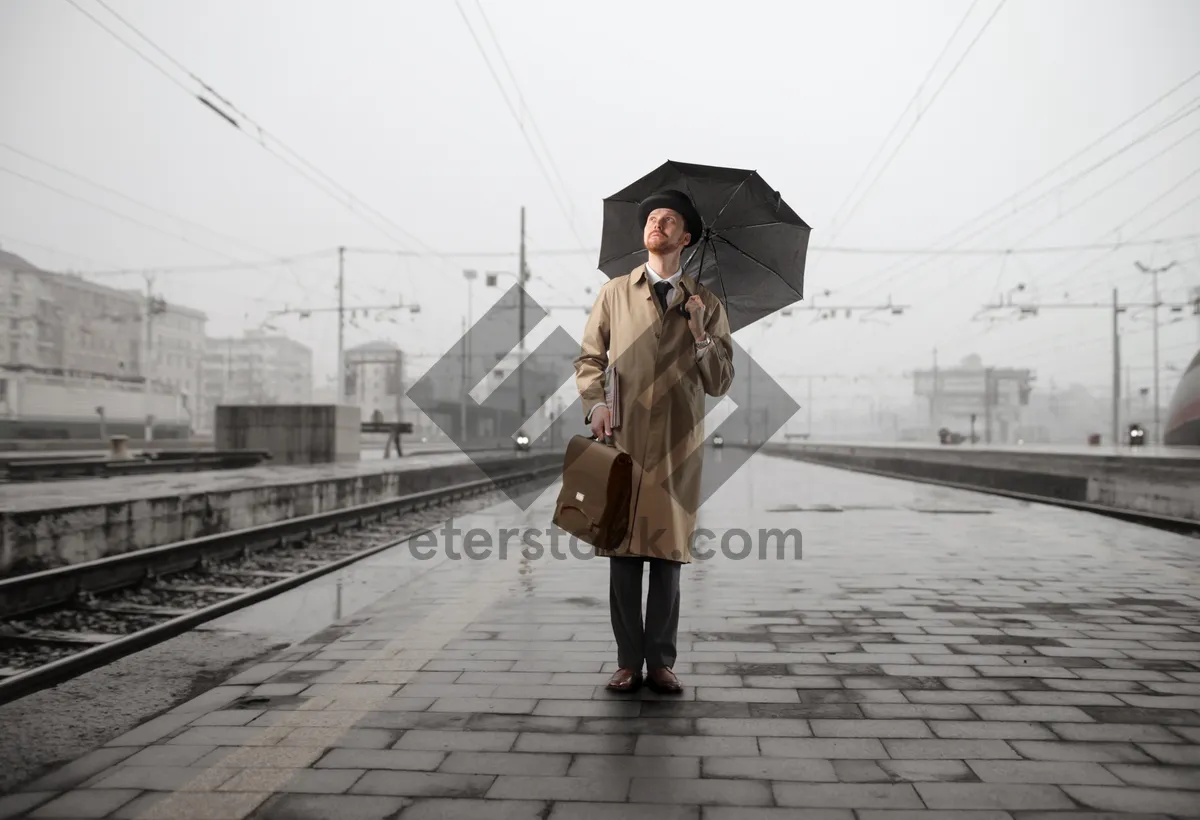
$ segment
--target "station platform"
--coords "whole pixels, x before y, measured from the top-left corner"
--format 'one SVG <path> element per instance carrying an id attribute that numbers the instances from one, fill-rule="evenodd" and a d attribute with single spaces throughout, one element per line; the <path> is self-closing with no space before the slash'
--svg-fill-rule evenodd
<path id="1" fill-rule="evenodd" d="M 39 570 L 208 535 L 366 503 L 401 494 L 484 478 L 478 464 L 495 460 L 518 460 L 513 450 L 492 450 L 467 454 L 460 451 L 427 453 L 349 462 L 309 465 L 263 465 L 249 468 L 0 485 L 0 575 Z M 531 451 L 523 455 L 536 460 L 561 460 L 561 453 Z"/>
<path id="2" fill-rule="evenodd" d="M 547 537 L 556 485 L 525 513 L 508 501 L 441 528 L 429 558 L 401 546 L 217 622 L 168 646 L 0 708 L 0 818 L 193 818 L 197 820 L 425 820 L 429 818 L 747 820 L 1009 820 L 1200 817 L 1200 553 L 1195 539 L 1087 513 L 842 470 L 759 453 L 700 509 L 704 558 L 683 568 L 677 672 L 685 687 L 682 695 L 611 695 L 602 687 L 617 664 L 608 611 L 608 560 Z M 162 659 L 248 642 L 262 651 L 208 670 L 196 685 L 112 722 L 100 714 L 118 700 L 148 696 L 171 671 Z M 523 554 L 520 534 L 499 554 L 503 529 L 533 534 L 541 554 Z M 476 528 L 491 551 L 481 558 L 464 555 L 465 533 Z M 770 529 L 796 533 L 798 539 L 770 539 Z"/>

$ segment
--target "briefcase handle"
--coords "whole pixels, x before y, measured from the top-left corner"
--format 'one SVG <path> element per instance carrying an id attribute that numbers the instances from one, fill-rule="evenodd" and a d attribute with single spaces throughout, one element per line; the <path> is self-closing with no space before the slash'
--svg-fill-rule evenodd
<path id="1" fill-rule="evenodd" d="M 606 436 L 602 439 L 593 433 L 593 434 L 589 436 L 589 440 L 598 441 L 607 446 L 615 446 L 615 441 L 614 437 Z"/>

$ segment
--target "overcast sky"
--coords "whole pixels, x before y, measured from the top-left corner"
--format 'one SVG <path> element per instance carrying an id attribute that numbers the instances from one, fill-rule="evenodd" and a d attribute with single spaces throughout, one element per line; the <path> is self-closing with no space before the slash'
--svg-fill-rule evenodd
<path id="1" fill-rule="evenodd" d="M 1077 383 L 1102 391 L 1110 384 L 1110 315 L 1099 310 L 1048 310 L 1026 321 L 971 321 L 981 306 L 1023 283 L 1022 300 L 1087 303 L 1151 299 L 1151 281 L 1134 266 L 1178 264 L 1159 278 L 1163 300 L 1183 301 L 1200 282 L 1200 5 L 1192 0 L 930 0 L 787 3 L 775 0 L 577 3 L 479 0 L 424 2 L 104 0 L 148 41 L 92 0 L 4 0 L 0 16 L 0 245 L 50 269 L 73 268 L 117 286 L 146 288 L 141 274 L 112 275 L 115 269 L 157 269 L 156 291 L 207 312 L 211 336 L 269 324 L 312 346 L 320 378 L 335 369 L 336 315 L 269 317 L 269 310 L 336 306 L 336 246 L 393 252 L 346 255 L 347 305 L 420 304 L 421 313 L 355 317 L 346 345 L 387 338 L 415 354 L 418 372 L 457 340 L 468 299 L 462 268 L 516 271 L 520 207 L 526 206 L 531 292 L 544 304 L 583 306 L 605 278 L 597 269 L 603 199 L 668 159 L 757 169 L 813 227 L 803 304 L 911 305 L 904 314 L 819 321 L 812 310 L 737 334 L 772 374 L 902 372 L 978 352 L 989 365 L 1035 367 L 1040 389 Z M 1200 346 L 1200 320 L 1188 311 L 1160 333 L 1165 386 Z M 1145 311 L 1123 320 L 1134 387 L 1150 385 L 1151 319 Z M 888 249 L 1039 249 L 1179 237 L 1179 241 L 1117 249 L 978 255 L 885 254 Z M 1028 186 L 1178 85 L 1170 96 L 1035 186 Z M 158 232 L 5 172 L 16 172 L 154 226 Z M 200 81 L 216 91 L 236 128 L 196 100 Z M 296 169 L 317 169 L 356 199 L 320 190 Z M 59 166 L 155 208 L 148 210 L 28 158 Z M 582 310 L 554 312 L 554 320 L 579 338 L 585 317 Z M 474 316 L 501 294 L 475 283 Z M 83 9 L 146 56 L 140 57 L 79 10 Z M 493 79 L 471 29 L 504 87 Z M 501 253 L 493 258 L 426 255 Z M 288 265 L 266 260 L 309 255 Z"/>

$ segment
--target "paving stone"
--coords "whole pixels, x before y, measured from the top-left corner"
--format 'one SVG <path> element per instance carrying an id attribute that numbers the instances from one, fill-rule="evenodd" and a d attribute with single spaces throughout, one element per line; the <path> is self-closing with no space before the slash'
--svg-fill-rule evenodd
<path id="1" fill-rule="evenodd" d="M 831 761 L 811 758 L 726 757 L 713 756 L 700 759 L 700 765 L 704 777 L 731 779 L 741 778 L 765 781 L 837 782 L 838 778 Z"/>
<path id="2" fill-rule="evenodd" d="M 400 814 L 398 820 L 544 820 L 549 806 L 545 801 L 507 800 L 503 801 L 435 798 L 417 798 Z M 342 820 L 341 815 L 328 815 L 327 817 Z"/>
<path id="3" fill-rule="evenodd" d="M 464 774 L 520 775 L 543 776 L 566 776 L 571 760 L 570 754 L 553 754 L 510 752 L 468 752 L 456 751 L 449 754 L 438 768 L 440 772 Z"/>
<path id="4" fill-rule="evenodd" d="M 795 689 L 755 688 L 726 688 L 700 687 L 695 690 L 696 700 L 701 701 L 714 701 L 756 703 L 799 703 L 799 698 Z"/>
<path id="5" fill-rule="evenodd" d="M 336 768 L 385 770 L 432 771 L 437 769 L 446 757 L 445 753 L 438 751 L 351 749 L 334 748 L 328 751 L 313 764 L 315 768 Z"/>
<path id="6" fill-rule="evenodd" d="M 582 734 L 619 734 L 623 735 L 660 734 L 687 735 L 699 734 L 696 730 L 696 719 L 681 718 L 639 717 L 637 718 L 585 718 L 579 721 L 578 732 Z"/>
<path id="7" fill-rule="evenodd" d="M 391 748 L 398 750 L 431 751 L 460 751 L 501 752 L 510 750 L 518 737 L 518 732 L 456 731 L 449 731 L 426 729 L 412 729 L 405 732 L 394 744 Z"/>
<path id="8" fill-rule="evenodd" d="M 1183 789 L 1200 790 L 1200 766 L 1175 766 L 1167 767 L 1161 766 L 1112 763 L 1107 765 L 1106 769 L 1128 785 L 1164 789 Z M 1197 802 L 1200 807 L 1200 795 L 1197 795 Z"/>
<path id="9" fill-rule="evenodd" d="M 176 766 L 123 766 L 111 770 L 89 783 L 89 789 L 129 789 L 159 791 L 211 791 L 218 788 L 236 773 L 238 769 Z"/>
<path id="10" fill-rule="evenodd" d="M 538 701 L 534 698 L 466 698 L 446 697 L 437 699 L 427 708 L 433 712 L 513 714 L 531 714 L 536 706 Z"/>
<path id="11" fill-rule="evenodd" d="M 917 690 L 901 692 L 910 703 L 919 704 L 980 704 L 1013 705 L 1013 696 L 1006 692 L 998 691 Z"/>
<path id="12" fill-rule="evenodd" d="M 962 810 L 946 811 L 913 809 L 915 810 L 861 810 L 855 813 L 858 820 L 1014 820 L 1015 815 L 1005 811 L 991 810 Z M 1086 820 L 1076 817 L 1072 813 L 1071 820 Z"/>
<path id="13" fill-rule="evenodd" d="M 218 747 L 196 761 L 193 765 L 200 768 L 218 767 L 229 768 L 302 768 L 310 765 L 319 758 L 322 750 L 302 747 L 278 748 L 251 746 L 243 747 Z"/>
<path id="14" fill-rule="evenodd" d="M 120 746 L 99 748 L 87 753 L 44 775 L 25 785 L 22 790 L 33 792 L 46 791 L 64 791 L 77 787 L 96 775 L 143 753 L 135 747 Z M 212 751 L 210 747 L 201 752 Z"/>
<path id="15" fill-rule="evenodd" d="M 122 746 L 145 746 L 155 743 L 178 729 L 191 723 L 198 715 L 193 713 L 185 712 L 178 713 L 168 713 L 152 719 L 106 743 L 107 747 Z"/>
<path id="16" fill-rule="evenodd" d="M 57 792 L 49 791 L 27 791 L 5 795 L 0 795 L 0 820 L 11 820 L 20 816 L 57 796 Z"/>
<path id="17" fill-rule="evenodd" d="M 1121 785 L 1120 781 L 1101 765 L 1093 762 L 1029 761 L 997 760 L 967 760 L 966 762 L 981 781 L 995 783 L 1050 784 Z"/>
<path id="18" fill-rule="evenodd" d="M 1065 706 L 1120 706 L 1121 702 L 1111 694 L 1092 692 L 1034 691 L 1029 692 L 1013 691 L 1012 697 L 1024 705 Z"/>
<path id="19" fill-rule="evenodd" d="M 1067 785 L 1062 787 L 1064 792 L 1084 807 L 1106 811 L 1123 812 L 1159 812 L 1170 815 L 1193 816 L 1199 815 L 1196 791 L 1156 789 L 1129 787 Z"/>
<path id="20" fill-rule="evenodd" d="M 325 770 L 303 769 L 243 769 L 234 774 L 232 770 L 224 770 L 227 778 L 219 787 L 219 791 L 249 792 L 330 794 L 340 794 L 349 789 L 365 772 L 361 769 L 331 769 Z M 223 770 L 211 770 L 218 773 Z"/>
<path id="21" fill-rule="evenodd" d="M 890 782 L 891 778 L 887 774 L 879 765 L 877 761 L 861 759 L 831 760 L 837 781 L 848 783 L 871 782 Z"/>
<path id="22" fill-rule="evenodd" d="M 632 754 L 637 738 L 631 735 L 581 734 L 558 734 L 527 732 L 519 735 L 510 751 L 517 752 L 533 752 L 579 754 Z"/>
<path id="23" fill-rule="evenodd" d="M 975 774 L 964 762 L 957 760 L 926 759 L 922 760 L 902 760 L 876 760 L 879 768 L 892 780 L 911 782 L 945 782 L 968 781 L 976 779 Z"/>
<path id="24" fill-rule="evenodd" d="M 879 739 L 871 738 L 778 738 L 762 737 L 757 740 L 762 755 L 772 757 L 817 758 L 826 759 L 879 759 L 889 757 L 883 744 Z M 738 756 L 745 753 L 732 752 L 725 755 Z"/>
<path id="25" fill-rule="evenodd" d="M 777 805 L 788 807 L 816 807 L 865 809 L 872 808 L 904 809 L 923 808 L 924 804 L 911 784 L 803 784 L 776 782 L 771 785 Z"/>
<path id="26" fill-rule="evenodd" d="M 1142 750 L 1160 763 L 1185 766 L 1200 766 L 1200 746 L 1196 745 L 1142 743 L 1138 745 Z M 1133 760 L 1127 762 L 1146 762 L 1141 760 Z"/>
<path id="27" fill-rule="evenodd" d="M 1141 742 L 1156 743 L 1178 743 L 1181 739 L 1165 727 L 1145 724 L 1097 723 L 1051 723 L 1048 728 L 1062 740 L 1091 742 L 1101 741 L 1137 743 Z"/>
<path id="28" fill-rule="evenodd" d="M 300 727 L 294 729 L 278 742 L 277 746 L 307 746 L 317 748 L 333 747 L 363 749 L 386 749 L 396 741 L 397 732 L 383 729 L 360 728 L 347 730 L 339 727 Z"/>
<path id="29" fill-rule="evenodd" d="M 889 739 L 882 741 L 887 754 L 877 756 L 898 759 L 953 760 L 978 759 L 1015 759 L 1020 756 L 1008 743 L 1001 740 L 970 739 L 914 740 Z"/>
<path id="30" fill-rule="evenodd" d="M 355 794 L 405 796 L 430 796 L 471 798 L 482 799 L 496 778 L 491 775 L 466 775 L 430 772 L 377 770 L 367 772 L 349 790 Z"/>
<path id="31" fill-rule="evenodd" d="M 701 809 L 697 806 L 672 806 L 657 804 L 573 802 L 555 802 L 547 820 L 701 820 Z M 706 807 L 704 820 L 718 817 L 708 813 L 714 807 Z M 753 820 L 753 815 L 738 815 L 746 820 Z M 853 820 L 853 818 L 828 818 L 828 820 Z M 755 810 L 738 808 L 734 810 L 739 812 Z M 812 820 L 827 820 L 815 818 Z"/>
<path id="32" fill-rule="evenodd" d="M 110 816 L 114 820 L 196 820 L 227 820 L 246 817 L 271 795 L 267 793 L 231 793 L 146 793 L 126 804 Z M 90 815 L 77 815 L 84 818 Z"/>
<path id="33" fill-rule="evenodd" d="M 756 719 L 788 719 L 792 720 L 815 719 L 853 719 L 862 717 L 862 711 L 856 703 L 801 703 L 797 704 L 767 704 L 757 703 L 749 704 L 746 715 Z"/>
<path id="34" fill-rule="evenodd" d="M 358 795 L 327 795 L 285 794 L 272 799 L 263 805 L 258 815 L 263 820 L 332 820 L 389 820 L 411 802 L 403 798 L 362 796 Z"/>
<path id="35" fill-rule="evenodd" d="M 508 776 L 502 775 L 497 777 L 487 793 L 487 798 L 502 800 L 516 799 L 565 800 L 574 800 L 586 802 L 606 801 L 621 802 L 627 801 L 631 785 L 631 779 L 626 777 L 560 777 Z"/>
<path id="36" fill-rule="evenodd" d="M 630 739 L 634 741 L 633 753 L 638 756 L 651 755 L 659 755 L 705 757 L 714 756 L 731 757 L 748 756 L 753 757 L 759 755 L 759 741 L 753 737 L 681 736 L 641 735 Z"/>
<path id="37" fill-rule="evenodd" d="M 1024 810 L 1039 809 L 1070 809 L 1076 806 L 1063 790 L 1056 786 L 1040 785 L 1023 785 L 1019 789 L 1007 784 L 977 783 L 918 783 L 913 786 L 928 809 L 978 809 Z"/>
<path id="38" fill-rule="evenodd" d="M 1108 763 L 1115 762 L 1148 763 L 1153 762 L 1152 758 L 1131 743 L 1107 742 L 1072 742 L 1024 740 L 1014 740 L 1009 743 L 1020 755 L 1031 760 Z"/>
<path id="39" fill-rule="evenodd" d="M 753 718 L 745 719 L 723 718 L 697 718 L 695 722 L 695 733 L 700 735 L 764 737 L 812 737 L 812 730 L 807 721 L 792 719 Z"/>
<path id="40" fill-rule="evenodd" d="M 927 724 L 938 738 L 982 738 L 1041 740 L 1053 740 L 1056 736 L 1047 728 L 1039 724 L 1014 721 L 931 721 Z"/>
<path id="41" fill-rule="evenodd" d="M 859 706 L 867 719 L 886 720 L 907 719 L 920 720 L 929 719 L 952 720 L 971 720 L 976 717 L 966 705 L 956 704 L 878 704 L 864 703 Z"/>
<path id="42" fill-rule="evenodd" d="M 1068 706 L 1026 706 L 975 705 L 971 708 L 985 721 L 1060 722 L 1072 722 L 1085 723 L 1094 720 L 1089 714 L 1076 707 Z"/>
<path id="43" fill-rule="evenodd" d="M 641 702 L 634 700 L 621 701 L 615 700 L 610 701 L 596 700 L 583 702 L 576 700 L 540 700 L 531 714 L 538 716 L 601 717 L 635 717 L 641 713 Z"/>
<path id="44" fill-rule="evenodd" d="M 919 720 L 871 720 L 867 719 L 857 720 L 836 720 L 814 719 L 809 722 L 815 737 L 866 737 L 873 738 L 896 737 L 916 738 L 933 737 L 932 733 L 926 724 Z"/>
<path id="45" fill-rule="evenodd" d="M 566 774 L 572 777 L 605 778 L 618 777 L 679 778 L 699 778 L 701 770 L 701 759 L 697 757 L 641 756 L 617 755 L 595 755 L 577 754 L 571 756 L 570 767 Z M 752 761 L 759 758 L 744 758 Z"/>
<path id="46" fill-rule="evenodd" d="M 701 805 L 748 806 L 770 806 L 774 801 L 770 784 L 763 781 L 713 778 L 697 779 L 671 778 L 634 778 L 631 783 L 629 797 L 631 802 Z"/>

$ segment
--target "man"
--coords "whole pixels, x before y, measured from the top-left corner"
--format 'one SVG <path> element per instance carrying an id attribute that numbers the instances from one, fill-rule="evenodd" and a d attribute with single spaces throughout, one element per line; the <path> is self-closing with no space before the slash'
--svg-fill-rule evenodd
<path id="1" fill-rule="evenodd" d="M 591 311 L 575 367 L 586 420 L 596 438 L 610 438 L 615 446 L 631 455 L 634 463 L 629 532 L 617 550 L 598 554 L 610 557 L 610 613 L 618 650 L 618 668 L 607 684 L 609 691 L 628 692 L 641 686 L 643 662 L 646 667 L 646 683 L 657 693 L 680 693 L 683 687 L 674 672 L 680 599 L 680 569 L 691 560 L 690 546 L 699 502 L 704 433 L 705 395 L 716 397 L 726 394 L 733 380 L 732 346 L 726 312 L 714 293 L 681 273 L 681 253 L 702 239 L 703 223 L 691 200 L 681 191 L 667 190 L 652 195 L 638 206 L 648 260 L 626 275 L 605 282 Z M 605 404 L 605 373 L 611 362 L 616 368 L 621 406 L 618 425 L 614 430 L 611 410 Z M 650 564 L 645 624 L 642 620 L 643 564 Z"/>

